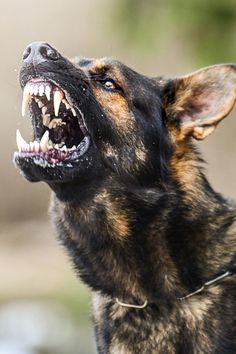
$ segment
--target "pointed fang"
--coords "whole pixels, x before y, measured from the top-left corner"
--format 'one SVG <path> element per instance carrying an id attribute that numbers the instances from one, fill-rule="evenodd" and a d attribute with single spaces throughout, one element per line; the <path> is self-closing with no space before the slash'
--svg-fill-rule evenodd
<path id="1" fill-rule="evenodd" d="M 54 100 L 53 98 L 54 104 L 54 109 L 55 115 L 57 118 L 59 111 L 61 102 L 64 97 L 64 96 L 63 92 L 59 90 L 55 90 L 54 93 Z"/>
<path id="2" fill-rule="evenodd" d="M 32 96 L 28 94 L 28 93 L 25 89 L 23 93 L 22 106 L 22 115 L 24 118 L 26 110 L 26 109 L 28 105 L 32 98 Z"/>
<path id="3" fill-rule="evenodd" d="M 17 129 L 16 134 L 16 141 L 18 149 L 21 152 L 23 150 L 24 146 L 28 145 L 27 144 L 27 143 L 23 138 L 19 130 L 20 129 Z"/>
<path id="4" fill-rule="evenodd" d="M 40 149 L 42 152 L 46 152 L 48 149 L 49 136 L 49 132 L 47 129 L 41 139 L 40 144 Z"/>

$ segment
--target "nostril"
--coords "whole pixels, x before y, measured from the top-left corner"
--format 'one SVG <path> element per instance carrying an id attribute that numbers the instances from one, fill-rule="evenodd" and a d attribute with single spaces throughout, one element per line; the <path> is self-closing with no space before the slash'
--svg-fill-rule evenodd
<path id="1" fill-rule="evenodd" d="M 23 60 L 27 59 L 31 52 L 31 46 L 29 46 L 24 50 L 23 55 Z"/>
<path id="2" fill-rule="evenodd" d="M 61 58 L 60 54 L 52 47 L 48 44 L 44 42 L 34 42 L 29 45 L 26 48 L 23 54 L 23 60 L 28 64 L 33 64 L 34 66 L 40 63 L 47 61 L 55 61 Z"/>
<path id="3" fill-rule="evenodd" d="M 57 51 L 50 47 L 46 45 L 45 46 L 41 46 L 40 50 L 39 48 L 40 53 L 44 58 L 52 60 L 58 60 L 59 58 L 59 53 Z"/>

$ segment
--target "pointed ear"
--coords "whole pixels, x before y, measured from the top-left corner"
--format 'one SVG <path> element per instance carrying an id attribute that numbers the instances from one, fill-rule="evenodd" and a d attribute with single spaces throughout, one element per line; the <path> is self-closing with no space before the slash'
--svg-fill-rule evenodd
<path id="1" fill-rule="evenodd" d="M 178 130 L 178 136 L 180 140 L 187 136 L 191 136 L 199 140 L 203 139 L 213 132 L 219 122 L 229 114 L 233 107 L 236 99 L 236 65 L 225 64 L 208 67 L 195 72 L 189 75 L 178 78 L 169 82 L 166 96 L 165 105 L 168 120 L 168 124 Z"/>

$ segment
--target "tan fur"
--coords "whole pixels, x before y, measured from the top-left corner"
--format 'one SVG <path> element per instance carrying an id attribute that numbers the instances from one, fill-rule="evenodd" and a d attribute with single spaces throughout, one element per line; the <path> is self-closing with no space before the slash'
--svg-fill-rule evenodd
<path id="1" fill-rule="evenodd" d="M 107 227 L 112 229 L 112 233 L 117 240 L 122 240 L 127 237 L 128 237 L 130 231 L 129 226 L 130 219 L 128 213 L 127 215 L 127 211 L 123 211 L 122 205 L 119 200 L 115 200 L 109 194 L 106 190 L 104 190 L 96 196 L 95 201 L 96 203 L 101 204 L 105 207 L 107 222 Z"/>
<path id="2" fill-rule="evenodd" d="M 130 130 L 135 132 L 135 120 L 133 115 L 130 111 L 128 107 L 127 102 L 124 98 L 117 93 L 113 93 L 107 92 L 104 95 L 104 90 L 98 87 L 94 87 L 94 94 L 104 110 L 104 111 L 111 120 L 111 122 L 115 125 L 117 130 L 121 136 L 125 135 Z"/>

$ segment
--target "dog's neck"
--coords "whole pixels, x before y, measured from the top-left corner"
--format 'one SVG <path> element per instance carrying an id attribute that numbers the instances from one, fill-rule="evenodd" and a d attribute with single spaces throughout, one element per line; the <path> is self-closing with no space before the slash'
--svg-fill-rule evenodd
<path id="1" fill-rule="evenodd" d="M 212 190 L 199 170 L 197 182 L 202 184 L 201 188 L 205 191 L 205 201 L 204 206 L 199 198 L 193 198 L 200 186 L 195 186 L 196 190 L 188 192 L 176 191 L 176 185 L 140 188 L 117 188 L 117 180 L 110 178 L 103 182 L 95 193 L 91 193 L 91 199 L 67 201 L 61 204 L 54 195 L 53 209 L 55 221 L 61 238 L 71 254 L 76 267 L 84 281 L 94 290 L 98 290 L 104 294 L 114 298 L 124 299 L 128 302 L 141 301 L 147 298 L 152 302 L 161 301 L 167 302 L 192 292 L 207 280 L 226 270 L 232 259 L 232 252 L 227 244 L 233 236 L 228 232 L 224 254 L 215 251 L 223 233 L 227 236 L 227 231 L 233 223 L 234 211 L 230 209 L 226 203 L 222 203 L 221 197 Z M 201 252 L 191 247 L 193 243 L 198 245 Z M 204 248 L 207 239 L 210 248 Z"/>

